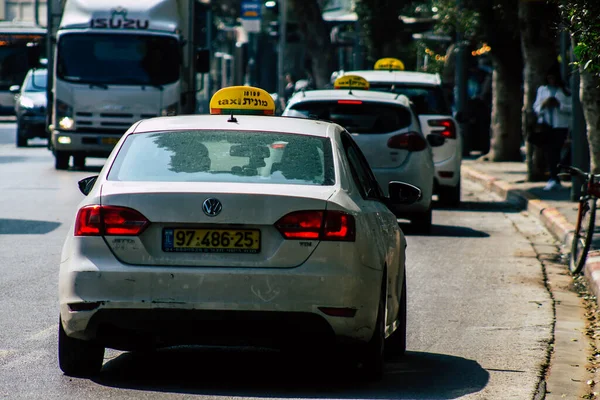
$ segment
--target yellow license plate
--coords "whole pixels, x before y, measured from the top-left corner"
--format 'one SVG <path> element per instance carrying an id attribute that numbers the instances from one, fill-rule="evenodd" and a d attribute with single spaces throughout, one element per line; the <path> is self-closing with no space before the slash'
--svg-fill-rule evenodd
<path id="1" fill-rule="evenodd" d="M 111 145 L 115 145 L 118 143 L 119 139 L 120 138 L 112 137 L 105 137 L 101 139 L 101 143 L 104 144 Z"/>
<path id="2" fill-rule="evenodd" d="M 163 250 L 166 252 L 196 252 L 219 253 L 246 253 L 255 254 L 260 252 L 261 246 L 261 236 L 259 230 L 216 229 L 164 229 L 163 234 Z"/>

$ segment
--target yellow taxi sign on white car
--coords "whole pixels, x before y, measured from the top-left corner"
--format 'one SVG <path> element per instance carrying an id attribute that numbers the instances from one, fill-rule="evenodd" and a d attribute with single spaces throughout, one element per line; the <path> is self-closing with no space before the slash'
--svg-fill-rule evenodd
<path id="1" fill-rule="evenodd" d="M 374 69 L 377 70 L 402 71 L 405 69 L 404 63 L 400 60 L 395 58 L 383 58 L 378 60 L 375 64 Z"/>
<path id="2" fill-rule="evenodd" d="M 369 82 L 361 76 L 355 75 L 345 75 L 336 79 L 334 83 L 334 89 L 353 89 L 368 90 L 370 86 Z"/>
<path id="3" fill-rule="evenodd" d="M 214 94 L 210 102 L 210 114 L 231 114 L 254 115 L 274 115 L 275 111 L 275 104 L 269 93 L 262 89 L 256 87 L 246 86 L 232 86 L 221 89 Z"/>

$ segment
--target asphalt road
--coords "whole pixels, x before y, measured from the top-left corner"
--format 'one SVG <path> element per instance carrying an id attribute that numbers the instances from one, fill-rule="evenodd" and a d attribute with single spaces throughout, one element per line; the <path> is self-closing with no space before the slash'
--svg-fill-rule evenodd
<path id="1" fill-rule="evenodd" d="M 416 236 L 408 231 L 408 355 L 400 362 L 388 363 L 384 380 L 377 384 L 360 384 L 344 373 L 318 367 L 322 364 L 318 359 L 286 359 L 276 352 L 195 348 L 168 349 L 149 354 L 136 354 L 107 351 L 103 372 L 92 380 L 64 377 L 57 365 L 57 335 L 58 323 L 57 283 L 61 246 L 82 195 L 77 188 L 77 180 L 98 172 L 104 160 L 91 158 L 85 171 L 56 171 L 44 141 L 36 141 L 33 147 L 18 149 L 14 146 L 14 124 L 4 123 L 0 130 L 0 399 L 99 399 L 114 398 L 159 399 L 201 398 L 208 399 L 250 398 L 437 399 L 530 399 L 537 387 L 540 368 L 545 363 L 552 329 L 551 299 L 543 284 L 542 270 L 537 259 L 523 256 L 531 251 L 531 242 L 520 232 L 537 224 L 510 204 L 501 202 L 485 193 L 482 188 L 463 182 L 463 205 L 457 210 L 437 209 L 434 213 L 434 230 L 431 236 Z"/>

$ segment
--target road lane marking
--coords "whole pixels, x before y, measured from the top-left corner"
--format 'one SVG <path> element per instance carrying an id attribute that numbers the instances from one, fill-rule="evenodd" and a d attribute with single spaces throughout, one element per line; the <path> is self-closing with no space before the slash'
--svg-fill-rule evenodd
<path id="1" fill-rule="evenodd" d="M 58 330 L 58 324 L 54 324 L 50 326 L 30 336 L 29 336 L 28 340 L 36 341 L 43 340 L 55 334 Z"/>

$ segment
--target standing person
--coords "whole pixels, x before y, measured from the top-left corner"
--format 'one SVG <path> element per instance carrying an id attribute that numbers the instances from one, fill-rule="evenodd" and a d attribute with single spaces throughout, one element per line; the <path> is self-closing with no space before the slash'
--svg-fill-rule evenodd
<path id="1" fill-rule="evenodd" d="M 560 73 L 555 69 L 551 69 L 546 76 L 546 84 L 538 88 L 535 102 L 533 107 L 538 119 L 538 123 L 544 122 L 550 126 L 546 134 L 548 136 L 543 146 L 545 151 L 546 159 L 549 165 L 550 179 L 544 189 L 547 191 L 552 190 L 561 186 L 558 176 L 559 171 L 558 167 L 561 157 L 561 151 L 566 139 L 568 135 L 571 116 L 572 104 L 570 95 L 560 77 Z"/>
<path id="2" fill-rule="evenodd" d="M 288 73 L 285 75 L 286 85 L 284 89 L 284 96 L 281 100 L 281 108 L 284 110 L 289 100 L 293 95 L 295 91 L 295 85 L 296 83 L 291 73 Z"/>

